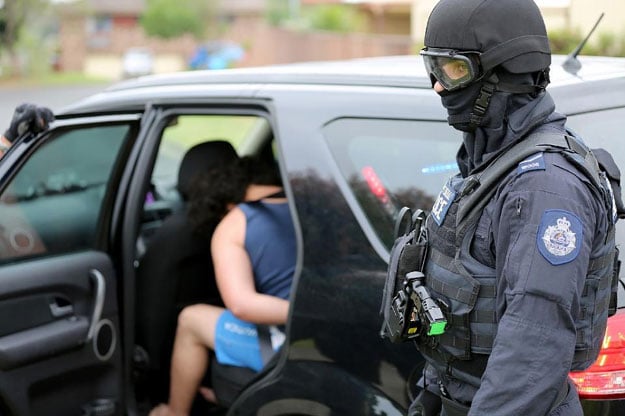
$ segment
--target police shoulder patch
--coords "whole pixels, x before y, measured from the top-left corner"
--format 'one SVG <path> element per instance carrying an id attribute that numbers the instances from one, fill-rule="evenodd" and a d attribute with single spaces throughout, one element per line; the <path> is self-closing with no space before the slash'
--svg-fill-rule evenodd
<path id="1" fill-rule="evenodd" d="M 540 152 L 535 154 L 520 162 L 519 163 L 517 169 L 517 174 L 519 175 L 525 173 L 529 171 L 538 170 L 545 170 L 545 163 L 544 159 L 543 152 Z"/>
<path id="2" fill-rule="evenodd" d="M 537 247 L 542 256 L 553 265 L 561 265 L 573 261 L 579 254 L 582 242 L 583 232 L 583 226 L 581 220 L 574 214 L 565 210 L 554 209 L 545 211 L 542 216 L 537 235 Z"/>

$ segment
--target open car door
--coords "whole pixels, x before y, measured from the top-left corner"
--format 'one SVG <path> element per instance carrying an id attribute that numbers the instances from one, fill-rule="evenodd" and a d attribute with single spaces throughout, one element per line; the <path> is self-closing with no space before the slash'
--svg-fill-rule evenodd
<path id="1" fill-rule="evenodd" d="M 35 140 L 19 142 L 0 163 L 0 415 L 24 416 L 51 415 L 121 415 L 125 412 L 120 320 L 118 297 L 119 278 L 114 261 L 111 232 L 115 209 L 119 204 L 119 188 L 139 129 L 140 115 L 133 114 L 83 119 L 79 121 L 56 123 L 54 129 Z"/>

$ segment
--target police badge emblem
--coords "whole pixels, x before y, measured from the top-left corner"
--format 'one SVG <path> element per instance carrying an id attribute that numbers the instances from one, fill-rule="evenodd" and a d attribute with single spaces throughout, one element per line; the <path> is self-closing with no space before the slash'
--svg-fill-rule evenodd
<path id="1" fill-rule="evenodd" d="M 572 213 L 564 210 L 548 210 L 543 213 L 537 236 L 537 245 L 540 252 L 551 264 L 556 265 L 567 263 L 575 259 L 579 254 L 583 230 L 582 224 L 579 218 Z"/>

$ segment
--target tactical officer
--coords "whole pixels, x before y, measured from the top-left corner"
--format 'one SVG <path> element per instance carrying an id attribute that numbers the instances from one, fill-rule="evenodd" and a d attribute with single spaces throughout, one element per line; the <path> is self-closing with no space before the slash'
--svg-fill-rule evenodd
<path id="1" fill-rule="evenodd" d="M 429 245 L 424 284 L 447 317 L 447 327 L 442 335 L 421 335 L 416 344 L 428 363 L 421 382 L 424 390 L 411 406 L 410 414 L 473 415 L 568 415 L 583 415 L 575 387 L 568 379 L 569 371 L 586 369 L 596 359 L 606 325 L 615 254 L 614 227 L 616 216 L 613 194 L 591 151 L 565 127 L 566 118 L 554 111 L 555 105 L 545 88 L 549 81 L 550 49 L 542 15 L 533 0 L 440 0 L 428 19 L 422 56 L 434 88 L 448 112 L 448 124 L 463 132 L 463 143 L 456 157 L 461 173 L 447 181 L 426 221 Z M 498 160 L 517 156 L 526 141 L 540 143 L 529 155 L 498 173 L 482 206 L 469 212 L 463 204 L 472 194 L 485 188 L 486 177 L 493 178 L 491 166 Z M 556 136 L 558 145 L 549 144 Z"/>

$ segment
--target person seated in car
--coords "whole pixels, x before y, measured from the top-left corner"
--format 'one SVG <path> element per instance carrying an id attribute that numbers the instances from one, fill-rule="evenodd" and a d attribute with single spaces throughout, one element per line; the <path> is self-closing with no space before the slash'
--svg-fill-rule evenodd
<path id="1" fill-rule="evenodd" d="M 223 364 L 250 368 L 258 372 L 264 366 L 258 336 L 257 325 L 270 325 L 274 352 L 285 338 L 278 328 L 286 323 L 289 306 L 288 300 L 296 262 L 296 242 L 293 224 L 287 201 L 283 194 L 279 173 L 275 164 L 244 157 L 230 170 L 221 171 L 226 183 L 236 186 L 246 183 L 244 201 L 231 208 L 220 222 L 212 237 L 211 248 L 217 284 L 226 308 L 204 304 L 193 305 L 183 309 L 179 316 L 172 360 L 169 403 L 160 405 L 153 409 L 149 416 L 177 416 L 188 415 L 209 363 L 208 348 L 215 351 L 216 360 Z M 209 401 L 217 401 L 213 391 L 203 387 L 200 392 Z M 196 215 L 203 211 L 196 206 L 190 211 Z M 192 196 L 192 204 L 199 202 L 193 196 L 198 194 L 197 188 Z M 195 217 L 192 221 L 201 225 L 201 218 Z"/>
<path id="2" fill-rule="evenodd" d="M 52 112 L 49 108 L 29 103 L 24 103 L 15 108 L 9 127 L 0 138 L 0 159 L 10 147 L 14 141 L 24 134 L 28 132 L 35 134 L 47 130 L 50 123 L 54 120 L 54 116 Z"/>

